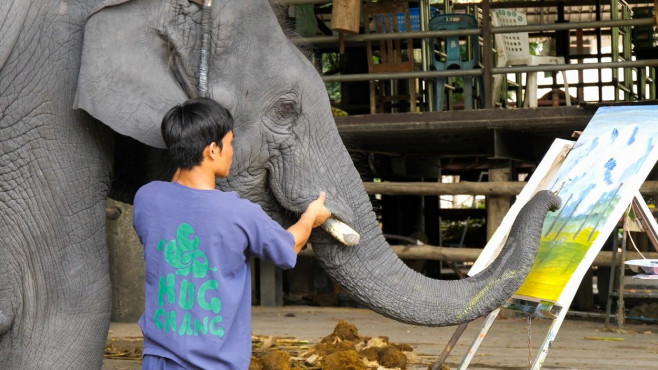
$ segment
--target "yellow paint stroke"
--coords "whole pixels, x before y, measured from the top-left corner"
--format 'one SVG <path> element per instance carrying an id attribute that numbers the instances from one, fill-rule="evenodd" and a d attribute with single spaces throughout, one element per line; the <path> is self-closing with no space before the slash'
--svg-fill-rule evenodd
<path id="1" fill-rule="evenodd" d="M 585 339 L 592 340 L 615 341 L 623 341 L 624 339 L 625 338 L 613 337 L 593 337 L 587 336 L 583 338 Z"/>
<path id="2" fill-rule="evenodd" d="M 552 301 L 557 301 L 574 273 L 592 244 L 593 237 L 589 242 L 586 236 L 593 233 L 598 236 L 598 232 L 589 228 L 581 229 L 576 238 L 566 227 L 556 238 L 554 233 L 550 233 L 541 239 L 535 262 L 529 274 L 515 294 Z"/>

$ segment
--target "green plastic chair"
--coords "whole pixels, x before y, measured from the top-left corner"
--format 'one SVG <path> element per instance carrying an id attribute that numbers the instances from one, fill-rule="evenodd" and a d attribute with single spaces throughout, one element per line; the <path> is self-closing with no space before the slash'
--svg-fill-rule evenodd
<path id="1" fill-rule="evenodd" d="M 468 36 L 456 36 L 440 37 L 431 39 L 430 43 L 433 56 L 432 62 L 435 69 L 441 71 L 455 69 L 471 69 L 480 68 L 479 62 L 480 58 L 480 48 L 478 35 L 472 35 Z M 442 14 L 434 17 L 430 20 L 429 27 L 430 30 L 453 30 L 478 28 L 477 20 L 472 16 L 468 14 Z M 482 76 L 465 76 L 463 79 L 463 86 L 464 104 L 466 109 L 474 109 L 473 88 L 473 84 L 474 80 L 478 80 L 480 89 L 482 89 Z M 437 78 L 434 85 L 435 91 L 434 98 L 436 110 L 443 110 L 446 78 Z M 462 53 L 461 44 L 470 45 L 471 50 Z M 479 93 L 480 105 L 483 106 L 482 93 Z"/>

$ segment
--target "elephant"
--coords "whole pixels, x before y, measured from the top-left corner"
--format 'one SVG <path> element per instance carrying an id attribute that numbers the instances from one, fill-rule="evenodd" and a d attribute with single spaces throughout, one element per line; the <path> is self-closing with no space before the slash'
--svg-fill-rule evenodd
<path id="1" fill-rule="evenodd" d="M 110 317 L 111 295 L 104 225 L 105 200 L 111 185 L 116 132 L 155 148 L 164 148 L 158 127 L 164 113 L 172 106 L 198 94 L 196 83 L 201 8 L 189 0 L 27 0 L 1 2 L 0 43 L 0 332 L 0 368 L 24 369 L 54 368 L 81 369 L 100 368 Z M 498 307 L 516 290 L 532 265 L 546 212 L 559 204 L 559 197 L 542 191 L 524 208 L 498 258 L 485 271 L 461 281 L 441 281 L 427 278 L 408 268 L 392 251 L 382 235 L 362 182 L 339 135 L 319 73 L 281 27 L 274 7 L 265 0 L 214 0 L 211 10 L 212 18 L 207 82 L 209 96 L 229 109 L 235 120 L 235 159 L 228 178 L 217 182 L 218 189 L 236 192 L 257 204 L 286 227 L 321 190 L 327 192 L 326 204 L 336 219 L 360 233 L 358 246 L 343 246 L 323 230 L 314 231 L 311 240 L 316 257 L 333 280 L 358 300 L 383 315 L 406 323 L 434 326 L 453 325 L 475 319 Z"/>

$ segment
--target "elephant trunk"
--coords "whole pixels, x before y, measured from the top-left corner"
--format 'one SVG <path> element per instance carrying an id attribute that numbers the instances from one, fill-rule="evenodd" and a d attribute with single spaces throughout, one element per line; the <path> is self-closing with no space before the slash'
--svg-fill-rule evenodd
<path id="1" fill-rule="evenodd" d="M 480 273 L 462 280 L 437 280 L 426 277 L 407 267 L 388 246 L 379 228 L 369 202 L 361 202 L 360 211 L 354 212 L 358 215 L 356 229 L 361 235 L 361 243 L 355 247 L 345 247 L 337 244 L 326 235 L 316 235 L 313 244 L 317 256 L 330 276 L 356 299 L 383 315 L 405 323 L 428 326 L 449 326 L 471 321 L 487 314 L 504 303 L 521 285 L 532 266 L 539 244 L 543 223 L 546 213 L 559 207 L 560 198 L 547 191 L 541 191 L 523 207 L 512 227 L 509 237 L 496 260 Z"/>

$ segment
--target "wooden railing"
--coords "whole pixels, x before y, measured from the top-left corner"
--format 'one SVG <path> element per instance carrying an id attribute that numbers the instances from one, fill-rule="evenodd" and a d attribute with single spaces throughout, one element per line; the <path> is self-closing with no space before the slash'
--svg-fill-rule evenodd
<path id="1" fill-rule="evenodd" d="M 450 183 L 408 182 L 384 182 L 364 182 L 364 186 L 367 193 L 371 194 L 394 195 L 422 195 L 426 196 L 449 195 L 463 195 L 508 196 L 518 195 L 526 184 L 523 182 L 466 182 Z M 640 193 L 644 195 L 658 195 L 658 181 L 645 181 L 640 188 Z"/>
<path id="2" fill-rule="evenodd" d="M 482 248 L 465 248 L 447 247 L 427 245 L 391 245 L 391 248 L 398 257 L 404 260 L 432 260 L 458 262 L 475 262 L 483 250 Z M 594 261 L 592 266 L 612 266 L 612 251 L 600 251 Z M 626 251 L 626 260 L 646 258 L 654 259 L 658 258 L 658 253 L 650 252 L 643 252 L 641 256 L 638 252 Z M 314 253 L 311 247 L 301 251 L 299 255 L 303 257 L 313 257 Z M 618 255 L 615 260 L 617 265 L 621 265 L 621 259 Z"/>

